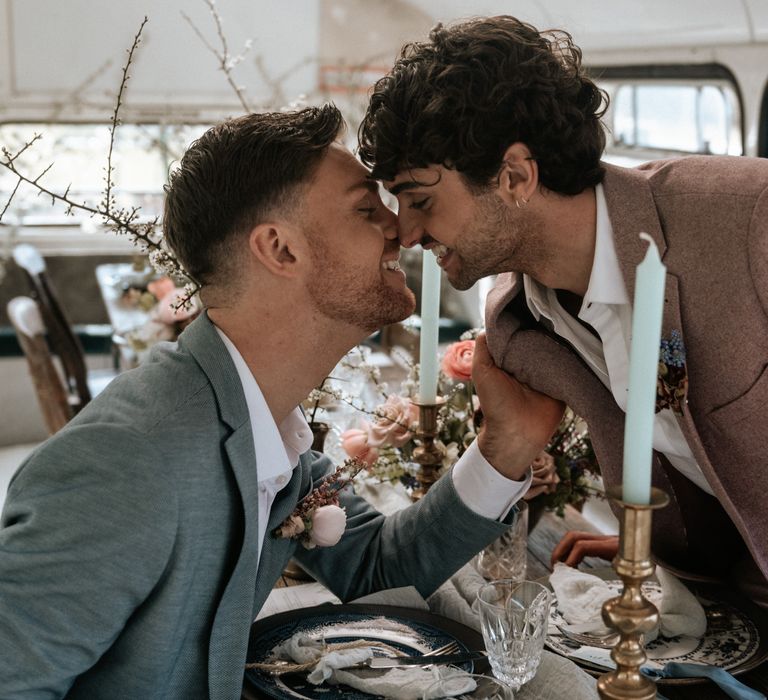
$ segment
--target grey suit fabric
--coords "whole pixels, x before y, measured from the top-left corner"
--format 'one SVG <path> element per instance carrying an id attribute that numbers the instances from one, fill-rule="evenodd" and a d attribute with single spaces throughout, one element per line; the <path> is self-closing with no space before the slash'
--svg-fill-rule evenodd
<path id="1" fill-rule="evenodd" d="M 716 497 L 709 496 L 673 469 L 662 455 L 654 454 L 653 483 L 669 492 L 673 503 L 654 514 L 653 546 L 655 555 L 669 567 L 691 573 L 727 577 L 732 566 L 750 557 L 768 578 L 768 422 L 764 416 L 768 400 L 768 160 L 731 157 L 694 157 L 650 163 L 633 170 L 606 165 L 604 190 L 618 257 L 630 299 L 634 296 L 635 268 L 645 255 L 646 245 L 637 235 L 644 230 L 654 238 L 667 269 L 662 338 L 669 338 L 673 329 L 681 332 L 687 355 L 688 394 L 678 424 Z M 586 419 L 606 484 L 621 483 L 624 417 L 611 394 L 567 343 L 542 327 L 527 310 L 519 278 L 510 274 L 500 276 L 486 306 L 489 348 L 498 364 L 532 387 L 564 400 Z"/>
<path id="2" fill-rule="evenodd" d="M 0 524 L 0 699 L 59 698 L 157 700 L 205 698 L 233 700 L 240 696 L 250 625 L 297 545 L 291 541 L 267 536 L 257 568 L 256 559 L 258 473 L 247 406 L 234 365 L 210 320 L 204 314 L 183 333 L 178 343 L 157 347 L 146 364 L 119 377 L 66 427 L 34 452 L 12 479 Z M 383 588 L 413 583 L 426 596 L 481 548 L 504 531 L 506 525 L 476 515 L 461 502 L 447 477 L 415 506 L 387 519 L 354 495 L 344 494 L 349 528 L 337 546 L 295 553 L 308 568 L 344 601 Z M 331 464 L 318 453 L 303 454 L 289 484 L 278 494 L 270 516 L 269 531 L 283 520 Z"/>

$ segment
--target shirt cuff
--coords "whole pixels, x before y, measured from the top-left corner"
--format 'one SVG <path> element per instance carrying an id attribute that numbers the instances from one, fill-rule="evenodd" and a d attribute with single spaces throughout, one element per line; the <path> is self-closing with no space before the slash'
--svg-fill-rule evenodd
<path id="1" fill-rule="evenodd" d="M 479 515 L 496 520 L 501 520 L 505 518 L 514 504 L 527 492 L 532 480 L 532 468 L 528 468 L 525 478 L 520 481 L 511 480 L 499 473 L 482 455 L 476 439 L 467 449 L 452 470 L 452 477 L 455 490 L 465 505 Z"/>

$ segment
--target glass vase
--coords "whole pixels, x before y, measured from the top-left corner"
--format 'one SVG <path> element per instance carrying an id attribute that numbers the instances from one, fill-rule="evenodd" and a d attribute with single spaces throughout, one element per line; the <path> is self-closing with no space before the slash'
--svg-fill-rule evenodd
<path id="1" fill-rule="evenodd" d="M 528 503 L 522 500 L 517 505 L 519 511 L 513 525 L 509 528 L 496 540 L 490 544 L 477 555 L 475 561 L 475 566 L 480 574 L 488 580 L 510 579 L 517 582 L 526 580 L 527 570 Z"/>

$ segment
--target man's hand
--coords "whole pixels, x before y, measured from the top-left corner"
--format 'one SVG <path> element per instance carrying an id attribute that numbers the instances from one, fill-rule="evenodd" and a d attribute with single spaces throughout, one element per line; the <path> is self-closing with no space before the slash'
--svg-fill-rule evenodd
<path id="1" fill-rule="evenodd" d="M 556 466 L 553 457 L 545 452 L 541 452 L 531 465 L 532 469 L 532 480 L 528 491 L 524 494 L 523 498 L 527 501 L 532 499 L 541 494 L 549 494 L 554 493 L 560 480 L 556 470 Z"/>
<path id="2" fill-rule="evenodd" d="M 530 465 L 546 445 L 562 418 L 565 406 L 562 402 L 530 389 L 496 366 L 493 361 L 488 350 L 485 335 L 481 334 L 477 339 L 473 359 L 472 376 L 483 413 L 483 425 L 478 436 L 478 445 L 483 456 L 494 468 L 509 479 L 520 480 Z"/>
<path id="3" fill-rule="evenodd" d="M 551 565 L 561 561 L 570 566 L 575 567 L 587 556 L 599 557 L 610 561 L 617 555 L 619 546 L 619 536 L 597 534 L 579 531 L 568 531 L 552 552 L 551 559 Z"/>

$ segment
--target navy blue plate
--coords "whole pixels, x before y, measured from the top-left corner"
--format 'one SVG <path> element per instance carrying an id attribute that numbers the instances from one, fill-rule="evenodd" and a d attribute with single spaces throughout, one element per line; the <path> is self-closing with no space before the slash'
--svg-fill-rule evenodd
<path id="1" fill-rule="evenodd" d="M 478 632 L 455 621 L 429 612 L 391 606 L 351 605 L 324 605 L 282 613 L 259 620 L 252 625 L 247 659 L 249 663 L 268 661 L 274 647 L 300 632 L 332 642 L 340 642 L 367 639 L 384 642 L 410 655 L 420 655 L 456 640 L 462 652 L 484 648 L 482 638 Z M 245 673 L 245 697 L 287 700 L 371 700 L 374 696 L 343 686 L 314 686 L 305 681 L 303 674 L 288 674 L 280 678 L 257 670 L 247 669 Z M 484 672 L 487 668 L 487 660 L 458 665 L 468 672 Z"/>

